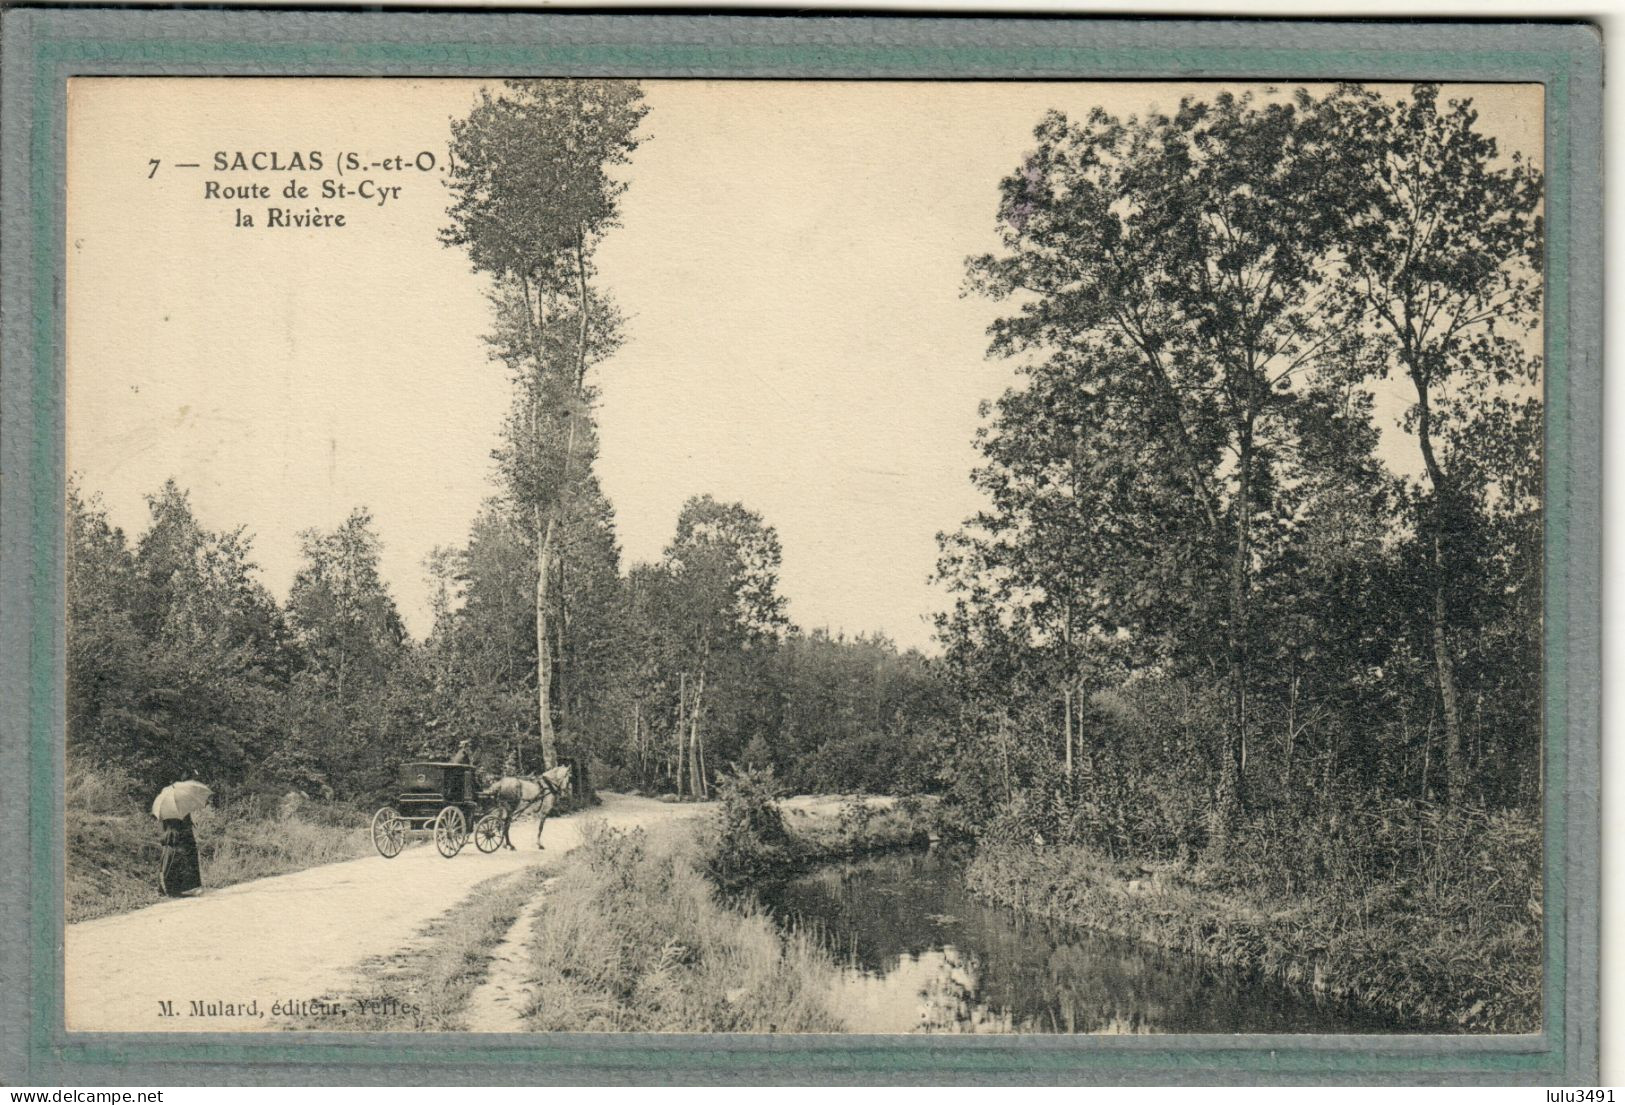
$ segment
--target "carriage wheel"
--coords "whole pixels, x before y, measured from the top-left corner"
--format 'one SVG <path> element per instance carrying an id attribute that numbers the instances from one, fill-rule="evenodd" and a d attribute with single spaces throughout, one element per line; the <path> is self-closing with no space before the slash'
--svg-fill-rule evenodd
<path id="1" fill-rule="evenodd" d="M 371 836 L 377 851 L 385 858 L 393 858 L 401 852 L 404 846 L 404 823 L 395 809 L 387 806 L 376 811 L 371 826 Z"/>
<path id="2" fill-rule="evenodd" d="M 479 851 L 486 854 L 494 853 L 501 845 L 504 839 L 505 819 L 504 811 L 496 810 L 487 813 L 478 820 L 474 827 L 474 840 Z"/>
<path id="3" fill-rule="evenodd" d="M 467 839 L 467 823 L 461 810 L 454 806 L 447 806 L 441 810 L 434 823 L 434 839 L 437 848 L 444 857 L 451 858 L 458 854 Z"/>

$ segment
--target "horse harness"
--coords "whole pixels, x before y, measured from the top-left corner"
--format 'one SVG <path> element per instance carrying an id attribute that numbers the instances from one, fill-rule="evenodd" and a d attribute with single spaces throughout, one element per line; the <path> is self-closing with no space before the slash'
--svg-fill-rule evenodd
<path id="1" fill-rule="evenodd" d="M 533 807 L 541 805 L 548 797 L 554 798 L 555 802 L 564 796 L 564 788 L 544 773 L 530 778 L 541 786 L 544 792 L 538 795 L 535 799 L 526 800 L 518 799 L 509 815 L 510 822 L 528 811 Z"/>

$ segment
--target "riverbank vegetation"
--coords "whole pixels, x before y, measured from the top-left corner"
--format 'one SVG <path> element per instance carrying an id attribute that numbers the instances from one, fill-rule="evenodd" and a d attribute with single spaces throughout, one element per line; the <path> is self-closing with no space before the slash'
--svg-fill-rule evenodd
<path id="1" fill-rule="evenodd" d="M 522 1014 L 526 1027 L 535 1031 L 838 1032 L 841 1023 L 831 1006 L 834 967 L 822 951 L 801 934 L 781 932 L 769 916 L 744 904 L 723 904 L 704 872 L 705 861 L 693 839 L 653 842 L 641 832 L 587 824 L 584 839 L 546 895 L 537 914 L 530 945 L 534 1000 Z"/>
<path id="2" fill-rule="evenodd" d="M 1288 891 L 1277 863 L 1227 873 L 1169 862 L 1113 861 L 1086 846 L 983 841 L 965 874 L 971 891 L 1030 915 L 1071 923 L 1212 960 L 1246 975 L 1278 980 L 1321 996 L 1393 1015 L 1395 1028 L 1417 1031 L 1535 1032 L 1540 1022 L 1540 902 L 1529 894 L 1539 883 L 1537 834 L 1517 817 L 1477 815 L 1442 826 L 1391 819 L 1361 825 L 1362 842 L 1344 838 L 1325 842 L 1304 865 L 1330 860 L 1331 874 L 1300 880 Z M 1384 867 L 1372 862 L 1379 849 L 1421 850 L 1403 864 Z"/>
<path id="3" fill-rule="evenodd" d="M 583 825 L 583 844 L 572 852 L 540 902 L 529 935 L 532 1004 L 521 1013 L 527 1027 L 537 1031 L 840 1031 L 838 1012 L 832 1006 L 836 968 L 827 950 L 807 934 L 783 927 L 741 890 L 762 877 L 786 877 L 801 863 L 927 842 L 932 803 L 918 799 L 895 802 L 858 795 L 782 798 L 770 770 L 746 769 L 721 777 L 715 815 L 691 831 L 660 839 L 590 821 Z"/>

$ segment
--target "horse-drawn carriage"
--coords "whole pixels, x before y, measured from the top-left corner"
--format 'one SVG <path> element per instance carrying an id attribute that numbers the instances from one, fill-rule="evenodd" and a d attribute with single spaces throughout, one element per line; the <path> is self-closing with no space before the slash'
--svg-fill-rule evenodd
<path id="1" fill-rule="evenodd" d="M 473 765 L 436 762 L 419 762 L 402 765 L 399 778 L 400 788 L 396 804 L 379 809 L 372 820 L 372 839 L 379 853 L 389 859 L 403 851 L 408 833 L 432 832 L 436 848 L 448 859 L 458 854 L 471 836 L 480 852 L 490 854 L 505 843 L 510 812 L 504 804 L 488 805 L 477 784 Z"/>

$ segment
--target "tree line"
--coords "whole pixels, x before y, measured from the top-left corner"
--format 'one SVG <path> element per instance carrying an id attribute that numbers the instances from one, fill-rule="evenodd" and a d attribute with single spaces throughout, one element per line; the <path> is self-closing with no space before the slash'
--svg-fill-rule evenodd
<path id="1" fill-rule="evenodd" d="M 307 795 L 368 802 L 389 791 L 400 761 L 443 758 L 466 738 L 484 770 L 542 770 L 535 714 L 535 554 L 531 532 L 496 498 L 478 514 L 465 545 L 438 549 L 429 559 L 433 624 L 424 640 L 410 639 L 379 569 L 381 541 L 370 513 L 358 507 L 338 528 L 301 533 L 301 562 L 284 603 L 261 584 L 246 530 L 212 531 L 198 521 L 187 493 L 170 480 L 148 498 L 149 523 L 133 540 L 111 522 L 98 498 L 71 490 L 68 513 L 68 751 L 71 762 L 116 767 L 151 789 L 195 773 L 226 792 Z M 769 767 L 801 790 L 921 788 L 938 734 L 921 726 L 948 709 L 925 658 L 879 637 L 842 638 L 789 625 L 777 589 L 778 539 L 756 513 L 703 495 L 689 500 L 661 560 L 621 570 L 609 504 L 596 495 L 576 505 L 558 526 L 549 582 L 551 704 L 561 755 L 595 768 L 599 784 L 704 798 L 731 765 Z M 913 774 L 898 777 L 892 767 L 905 747 L 917 753 Z"/>

